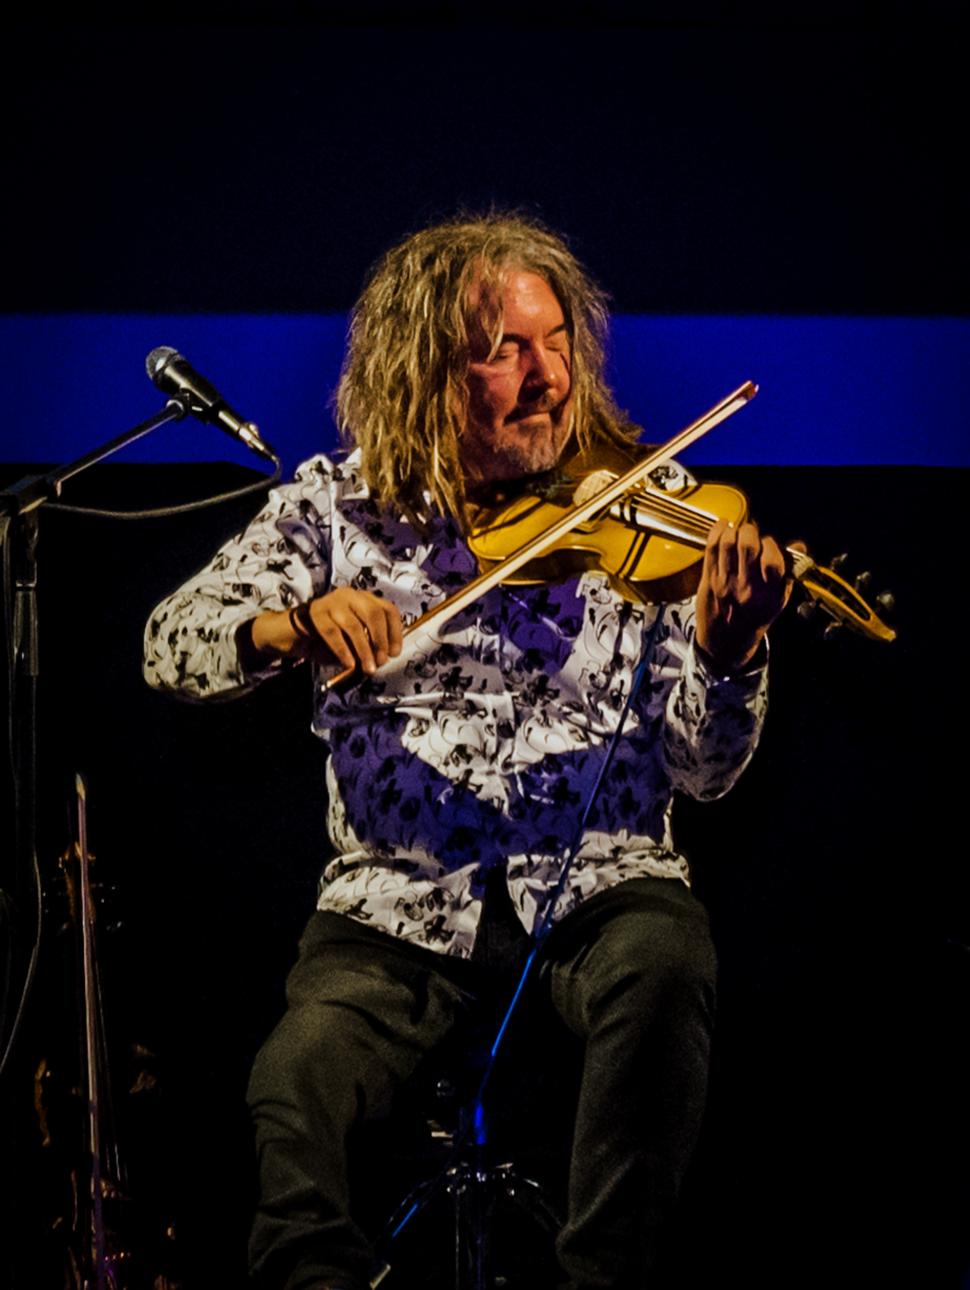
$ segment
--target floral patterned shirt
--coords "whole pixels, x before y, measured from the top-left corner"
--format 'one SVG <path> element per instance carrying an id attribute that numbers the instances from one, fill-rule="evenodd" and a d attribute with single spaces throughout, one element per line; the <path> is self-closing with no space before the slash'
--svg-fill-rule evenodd
<path id="1" fill-rule="evenodd" d="M 712 675 L 693 646 L 693 603 L 670 603 L 663 611 L 634 605 L 614 593 L 606 576 L 592 571 L 553 585 L 496 588 L 448 624 L 434 640 L 406 641 L 403 655 L 343 694 L 325 690 L 326 669 L 316 669 L 312 730 L 326 742 L 331 855 L 321 878 L 319 905 L 434 950 L 470 957 L 481 913 L 487 872 L 502 865 L 517 915 L 531 933 L 544 913 L 621 714 L 642 649 L 650 649 L 648 670 L 594 804 L 554 917 L 560 918 L 584 898 L 628 878 L 651 875 L 689 881 L 687 864 L 671 840 L 670 813 L 674 788 L 700 799 L 715 799 L 730 788 L 754 752 L 767 703 L 764 665 L 727 679 Z M 377 509 L 350 458 L 338 465 L 319 455 L 301 466 L 293 484 L 276 489 L 249 528 L 223 546 L 209 565 L 154 610 L 146 631 L 146 677 L 153 685 L 199 700 L 243 693 L 288 664 L 274 660 L 258 673 L 244 671 L 235 643 L 239 625 L 263 611 L 282 610 L 341 586 L 370 590 L 393 600 L 406 626 L 478 573 L 476 562 L 451 519 L 435 518 L 427 535 Z M 657 476 L 667 488 L 686 482 L 680 467 L 670 465 Z"/>

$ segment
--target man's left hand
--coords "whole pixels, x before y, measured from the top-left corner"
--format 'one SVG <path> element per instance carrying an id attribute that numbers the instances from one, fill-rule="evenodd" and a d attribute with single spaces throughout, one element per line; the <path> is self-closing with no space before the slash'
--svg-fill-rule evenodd
<path id="1" fill-rule="evenodd" d="M 761 535 L 755 522 L 746 522 L 736 526 L 720 519 L 712 528 L 705 551 L 700 582 L 696 596 L 696 640 L 714 671 L 725 674 L 741 669 L 752 660 L 769 627 L 787 603 L 792 583 L 787 570 L 785 556 L 773 537 Z"/>

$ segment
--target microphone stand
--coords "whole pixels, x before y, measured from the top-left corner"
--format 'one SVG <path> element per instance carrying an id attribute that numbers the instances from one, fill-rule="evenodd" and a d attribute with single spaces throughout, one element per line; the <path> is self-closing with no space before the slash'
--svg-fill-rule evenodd
<path id="1" fill-rule="evenodd" d="M 39 513 L 45 504 L 58 502 L 65 483 L 130 444 L 171 421 L 181 419 L 193 410 L 185 397 L 172 396 L 158 413 L 71 463 L 40 475 L 28 475 L 0 492 L 0 558 L 3 570 L 3 610 L 9 627 L 7 652 L 9 717 L 8 738 L 13 791 L 14 831 L 12 891 L 26 872 L 33 872 L 37 905 L 36 932 L 23 986 L 6 1036 L 4 1015 L 0 1012 L 0 1077 L 4 1072 L 22 1020 L 36 968 L 41 934 L 41 882 L 38 858 L 37 816 L 38 798 L 38 687 L 40 670 L 38 604 L 38 577 Z M 0 915 L 14 921 L 14 903 L 0 878 Z M 13 939 L 12 925 L 7 934 Z"/>

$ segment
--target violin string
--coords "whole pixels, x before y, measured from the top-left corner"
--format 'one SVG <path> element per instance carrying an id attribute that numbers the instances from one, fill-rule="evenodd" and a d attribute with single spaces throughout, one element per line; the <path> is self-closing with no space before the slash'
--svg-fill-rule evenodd
<path id="1" fill-rule="evenodd" d="M 689 506 L 673 498 L 655 496 L 643 493 L 631 493 L 624 499 L 651 512 L 660 518 L 677 525 L 685 535 L 689 534 L 705 540 L 719 517 Z M 799 579 L 811 569 L 818 568 L 811 556 L 794 547 L 786 546 L 785 551 L 793 558 L 793 574 Z"/>
<path id="2" fill-rule="evenodd" d="M 657 513 L 680 520 L 687 526 L 695 527 L 696 531 L 700 532 L 712 527 L 717 517 L 712 514 L 690 506 L 672 497 L 645 492 L 629 494 L 630 499 Z"/>
<path id="3" fill-rule="evenodd" d="M 675 499 L 666 497 L 657 497 L 644 493 L 634 493 L 627 495 L 626 500 L 647 510 L 652 512 L 660 518 L 680 526 L 684 532 L 706 539 L 718 517 L 704 513 L 704 518 L 694 509 L 687 507 Z"/>

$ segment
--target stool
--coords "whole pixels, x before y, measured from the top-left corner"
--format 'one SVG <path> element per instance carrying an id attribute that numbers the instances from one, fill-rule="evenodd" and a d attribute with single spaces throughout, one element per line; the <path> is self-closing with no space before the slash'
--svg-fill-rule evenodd
<path id="1" fill-rule="evenodd" d="M 563 1223 L 558 1204 L 543 1184 L 512 1162 L 506 1146 L 492 1147 L 481 1115 L 475 1124 L 475 1097 L 462 1096 L 456 1079 L 438 1069 L 432 1080 L 433 1105 L 426 1117 L 427 1137 L 433 1160 L 422 1179 L 392 1210 L 376 1245 L 385 1266 L 370 1284 L 386 1290 L 489 1290 L 551 1290 L 559 1281 L 553 1239 Z M 469 1070 L 460 1072 L 460 1082 L 468 1089 Z M 499 1090 L 509 1079 L 506 1071 L 496 1086 Z M 449 1234 L 447 1242 L 441 1241 L 441 1227 Z"/>

